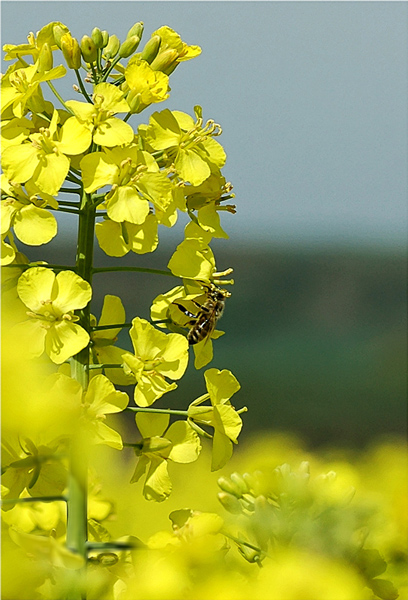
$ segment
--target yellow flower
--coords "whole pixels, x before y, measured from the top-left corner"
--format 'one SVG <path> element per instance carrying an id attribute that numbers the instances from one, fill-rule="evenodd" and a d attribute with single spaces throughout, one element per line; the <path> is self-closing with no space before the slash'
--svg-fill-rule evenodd
<path id="1" fill-rule="evenodd" d="M 144 223 L 139 225 L 124 221 L 120 223 L 107 219 L 95 225 L 95 233 L 99 243 L 100 248 L 109 256 L 122 257 L 130 251 L 140 254 L 153 252 L 158 246 L 157 220 L 156 216 L 152 214 L 148 214 Z"/>
<path id="2" fill-rule="evenodd" d="M 98 145 L 109 147 L 132 143 L 134 136 L 134 132 L 131 126 L 120 119 L 113 116 L 114 114 L 122 112 L 129 112 L 129 106 L 124 97 L 124 93 L 119 90 L 115 85 L 108 83 L 99 83 L 95 88 L 92 96 L 93 104 L 72 100 L 66 102 L 66 105 L 72 110 L 79 121 L 91 131 L 93 140 Z"/>
<path id="3" fill-rule="evenodd" d="M 197 459 L 201 450 L 201 445 L 198 436 L 186 421 L 176 421 L 168 428 L 170 416 L 166 414 L 159 414 L 137 413 L 136 418 L 136 423 L 143 438 L 142 442 L 135 452 L 140 457 L 130 483 L 136 482 L 147 472 L 143 490 L 143 494 L 147 500 L 163 501 L 171 494 L 172 485 L 168 473 L 167 462 L 172 461 L 178 463 L 190 463 Z"/>
<path id="4" fill-rule="evenodd" d="M 66 154 L 71 155 L 81 154 L 88 148 L 91 142 L 91 133 L 74 117 L 68 118 L 60 128 L 58 128 L 59 114 L 55 110 L 48 128 L 43 127 L 36 133 L 32 133 L 26 141 L 19 145 L 11 145 L 4 150 L 2 158 L 2 164 L 6 178 L 14 183 L 25 183 L 29 181 L 45 193 L 51 196 L 56 195 L 66 178 L 70 165 L 70 160 Z"/>
<path id="5" fill-rule="evenodd" d="M 160 71 L 154 71 L 146 61 L 134 56 L 129 62 L 125 70 L 125 79 L 130 91 L 127 97 L 127 100 L 132 109 L 131 113 L 138 113 L 151 104 L 161 102 L 165 100 L 169 97 L 169 77 Z"/>
<path id="6" fill-rule="evenodd" d="M 217 470 L 223 467 L 232 455 L 233 443 L 238 443 L 237 439 L 242 427 L 242 421 L 238 413 L 230 403 L 230 399 L 241 387 L 238 381 L 230 371 L 226 370 L 220 371 L 214 368 L 206 371 L 204 375 L 208 393 L 193 401 L 188 410 L 190 422 L 204 424 L 214 428 L 211 470 Z M 211 406 L 199 406 L 208 399 L 211 401 Z"/>
<path id="7" fill-rule="evenodd" d="M 81 162 L 85 190 L 90 193 L 108 184 L 112 186 L 105 198 L 105 204 L 109 218 L 117 222 L 126 222 L 140 225 L 145 222 L 150 210 L 149 201 L 159 210 L 164 211 L 169 207 L 173 199 L 172 193 L 173 185 L 165 173 L 160 171 L 155 159 L 147 152 L 140 151 L 135 147 L 129 148 L 117 148 L 103 152 L 95 152 L 84 157 Z"/>
<path id="8" fill-rule="evenodd" d="M 164 73 L 171 74 L 180 62 L 191 59 L 201 54 L 201 47 L 194 45 L 190 46 L 182 41 L 181 37 L 174 30 L 167 26 L 162 26 L 159 29 L 152 33 L 152 37 L 156 35 L 160 37 L 161 40 L 159 53 L 158 54 L 152 63 L 152 68 L 160 68 Z M 162 60 L 163 56 L 170 53 L 175 58 L 167 64 Z"/>
<path id="9" fill-rule="evenodd" d="M 61 65 L 42 73 L 38 73 L 36 65 L 30 65 L 27 67 L 12 70 L 3 77 L 1 87 L 1 109 L 2 113 L 10 106 L 15 117 L 21 118 L 30 110 L 34 112 L 42 112 L 45 108 L 45 103 L 40 86 L 42 82 L 63 77 L 66 73 L 66 69 Z"/>
<path id="10" fill-rule="evenodd" d="M 91 299 L 92 293 L 91 285 L 80 277 L 71 271 L 62 271 L 56 275 L 50 269 L 43 267 L 33 267 L 24 272 L 19 279 L 17 287 L 18 294 L 23 303 L 30 309 L 28 320 L 16 326 L 16 330 L 22 335 L 27 337 L 28 351 L 31 356 L 36 357 L 41 356 L 45 351 L 54 363 L 61 364 L 87 346 L 89 342 L 89 334 L 75 322 L 80 318 L 73 314 L 74 310 L 84 308 Z"/>
<path id="11" fill-rule="evenodd" d="M 5 60 L 10 60 L 22 56 L 31 55 L 35 61 L 39 56 L 41 49 L 44 44 L 48 44 L 52 50 L 57 49 L 54 34 L 54 27 L 57 26 L 64 32 L 68 33 L 69 31 L 67 27 L 60 22 L 51 22 L 44 26 L 35 36 L 31 31 L 27 38 L 28 44 L 13 45 L 15 44 L 7 44 L 2 48 L 6 53 Z"/>
<path id="12" fill-rule="evenodd" d="M 138 317 L 132 320 L 132 327 L 129 333 L 134 347 L 134 354 L 127 353 L 123 355 L 125 373 L 133 373 L 137 381 L 134 397 L 136 404 L 140 406 L 149 406 L 164 394 L 176 388 L 175 382 L 171 384 L 165 379 L 178 380 L 184 375 L 188 362 L 188 342 L 184 336 L 177 334 L 166 334 L 156 329 L 147 321 Z"/>
<path id="13" fill-rule="evenodd" d="M 27 184 L 26 191 L 22 188 L 20 184 L 10 185 L 2 175 L 2 191 L 6 195 L 1 202 L 1 233 L 6 234 L 12 227 L 17 238 L 25 244 L 30 245 L 39 245 L 47 243 L 57 234 L 57 224 L 56 220 L 52 214 L 43 208 L 49 203 L 53 208 L 58 208 L 58 204 L 53 197 L 43 194 L 47 199 L 38 199 L 37 194 L 40 195 L 40 192 L 36 186 Z"/>
<path id="14" fill-rule="evenodd" d="M 226 155 L 221 145 L 213 138 L 221 134 L 221 127 L 212 121 L 208 121 L 203 128 L 202 109 L 196 105 L 195 110 L 196 121 L 189 115 L 183 112 L 166 109 L 160 112 L 156 112 L 151 115 L 148 126 L 142 124 L 139 128 L 139 133 L 148 145 L 156 151 L 165 151 L 168 158 L 174 162 L 174 167 L 181 178 L 192 185 L 197 186 L 204 182 L 214 170 L 219 169 L 225 164 Z"/>

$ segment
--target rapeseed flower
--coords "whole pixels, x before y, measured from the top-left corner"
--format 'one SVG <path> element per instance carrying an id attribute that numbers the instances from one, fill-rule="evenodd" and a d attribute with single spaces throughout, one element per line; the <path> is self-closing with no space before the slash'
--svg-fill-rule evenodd
<path id="1" fill-rule="evenodd" d="M 165 211 L 173 200 L 172 193 L 173 185 L 165 173 L 160 171 L 156 162 L 150 154 L 139 150 L 135 147 L 129 148 L 117 148 L 103 152 L 95 152 L 84 157 L 81 162 L 85 191 L 91 193 L 106 185 L 112 185 L 111 190 L 106 194 L 104 203 L 106 207 L 109 218 L 117 222 L 127 222 L 139 225 L 144 223 L 150 211 L 149 201 L 158 209 Z"/>
<path id="2" fill-rule="evenodd" d="M 134 133 L 132 127 L 120 119 L 114 116 L 116 113 L 129 112 L 129 106 L 124 97 L 124 93 L 118 89 L 115 85 L 108 83 L 100 83 L 95 86 L 93 95 L 92 96 L 93 104 L 74 100 L 67 101 L 65 104 L 71 109 L 81 124 L 82 124 L 91 132 L 94 143 L 101 146 L 111 147 L 124 144 L 128 144 L 132 142 L 134 137 Z"/>
<path id="3" fill-rule="evenodd" d="M 136 423 L 143 438 L 142 443 L 135 448 L 136 454 L 140 457 L 130 483 L 137 482 L 147 472 L 144 484 L 143 493 L 147 500 L 163 501 L 170 495 L 172 487 L 167 464 L 169 460 L 178 463 L 190 463 L 197 459 L 201 450 L 201 445 L 198 436 L 186 421 L 176 421 L 168 428 L 170 416 L 165 414 L 157 414 L 137 413 L 136 418 Z"/>
<path id="4" fill-rule="evenodd" d="M 242 420 L 238 413 L 231 404 L 230 399 L 241 387 L 238 381 L 230 371 L 226 370 L 220 371 L 214 368 L 206 371 L 204 375 L 208 392 L 191 403 L 188 409 L 189 420 L 194 424 L 210 425 L 214 429 L 211 467 L 213 471 L 223 467 L 232 455 L 233 443 L 238 443 L 237 439 L 242 427 Z M 209 398 L 212 406 L 200 406 Z"/>
<path id="5" fill-rule="evenodd" d="M 18 280 L 17 291 L 22 302 L 30 309 L 27 313 L 29 319 L 15 326 L 16 330 L 27 339 L 28 353 L 34 357 L 39 357 L 45 351 L 54 363 L 61 364 L 87 346 L 89 342 L 89 334 L 75 322 L 80 318 L 73 314 L 74 310 L 84 308 L 91 299 L 92 289 L 89 283 L 71 271 L 62 271 L 57 275 L 50 269 L 43 267 L 34 267 L 25 271 Z"/>
<path id="6" fill-rule="evenodd" d="M 196 121 L 189 115 L 183 112 L 166 109 L 160 112 L 156 112 L 151 115 L 148 126 L 143 125 L 139 126 L 139 134 L 153 150 L 165 152 L 168 159 L 172 161 L 175 169 L 181 179 L 195 186 L 199 185 L 211 175 L 211 171 L 224 165 L 226 160 L 226 155 L 222 147 L 213 137 L 221 133 L 220 127 L 212 121 L 208 121 L 202 128 L 201 107 L 195 106 Z"/>
<path id="7" fill-rule="evenodd" d="M 2 190 L 5 196 L 1 203 L 1 233 L 6 234 L 12 227 L 17 238 L 26 245 L 39 245 L 47 243 L 57 234 L 57 223 L 55 217 L 47 210 L 44 208 L 48 203 L 55 208 L 59 205 L 52 196 L 48 196 L 46 200 L 36 197 L 39 191 L 36 186 L 27 184 L 25 191 L 20 184 L 10 185 L 2 176 Z"/>
<path id="8" fill-rule="evenodd" d="M 109 256 L 122 257 L 130 251 L 140 254 L 153 252 L 158 247 L 158 225 L 156 216 L 152 214 L 148 214 L 144 223 L 139 225 L 124 221 L 119 223 L 106 218 L 101 222 L 96 224 L 95 229 L 95 233 L 99 243 L 100 248 Z"/>
<path id="9" fill-rule="evenodd" d="M 2 113 L 10 107 L 13 115 L 18 118 L 23 117 L 28 111 L 41 112 L 45 109 L 45 101 L 41 89 L 40 84 L 44 82 L 63 77 L 66 73 L 65 67 L 61 65 L 44 72 L 38 72 L 36 65 L 29 65 L 29 66 L 17 69 L 13 68 L 6 72 L 2 80 L 1 89 L 1 109 Z"/>
<path id="10" fill-rule="evenodd" d="M 151 68 L 148 62 L 135 56 L 129 62 L 125 70 L 125 77 L 129 92 L 126 99 L 130 106 L 132 113 L 139 113 L 153 103 L 157 103 L 166 100 L 169 96 L 169 77 L 160 71 L 156 71 Z"/>
<path id="11" fill-rule="evenodd" d="M 188 342 L 184 336 L 172 333 L 167 335 L 156 329 L 146 320 L 136 317 L 132 322 L 132 327 L 129 332 L 134 348 L 134 354 L 127 353 L 122 356 L 123 360 L 125 373 L 134 375 L 137 382 L 134 394 L 135 403 L 139 406 L 149 406 L 164 394 L 176 388 L 177 384 L 168 382 L 166 378 L 177 380 L 183 376 L 188 364 Z"/>
<path id="12" fill-rule="evenodd" d="M 52 50 L 57 49 L 54 33 L 54 27 L 58 26 L 62 32 L 69 33 L 69 29 L 64 24 L 57 22 L 51 22 L 43 27 L 41 29 L 35 36 L 31 31 L 27 37 L 27 43 L 18 45 L 12 44 L 7 44 L 2 47 L 6 54 L 4 58 L 6 60 L 11 60 L 22 56 L 31 55 L 35 62 L 38 58 L 44 44 L 48 44 Z"/>
<path id="13" fill-rule="evenodd" d="M 11 145 L 4 149 L 2 160 L 2 165 L 7 180 L 16 183 L 25 183 L 29 181 L 35 185 L 40 191 L 52 196 L 56 195 L 63 184 L 68 173 L 70 165 L 70 158 L 66 155 L 76 155 L 86 151 L 91 142 L 91 135 L 88 129 L 81 124 L 75 117 L 69 117 L 59 129 L 58 124 L 60 118 L 58 112 L 54 110 L 49 127 L 41 127 L 39 131 L 29 135 L 28 139 L 18 145 Z"/>

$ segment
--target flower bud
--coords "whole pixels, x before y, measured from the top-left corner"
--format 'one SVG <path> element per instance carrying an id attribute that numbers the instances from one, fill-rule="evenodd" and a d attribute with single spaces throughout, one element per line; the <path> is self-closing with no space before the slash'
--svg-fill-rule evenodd
<path id="1" fill-rule="evenodd" d="M 78 42 L 76 38 L 72 37 L 69 32 L 61 37 L 61 49 L 65 59 L 67 63 L 68 68 L 72 69 L 77 70 L 81 67 L 81 51 Z"/>
<path id="2" fill-rule="evenodd" d="M 48 43 L 44 43 L 40 51 L 38 59 L 38 66 L 37 68 L 38 72 L 43 72 L 51 70 L 53 66 L 53 56 L 51 48 Z"/>
<path id="3" fill-rule="evenodd" d="M 240 503 L 236 496 L 226 492 L 221 492 L 216 495 L 225 509 L 229 512 L 233 514 L 242 514 L 242 508 Z"/>
<path id="4" fill-rule="evenodd" d="M 82 55 L 86 63 L 90 64 L 95 62 L 97 57 L 97 50 L 95 45 L 92 39 L 85 34 L 81 40 L 80 46 Z"/>
<path id="5" fill-rule="evenodd" d="M 158 35 L 154 35 L 148 41 L 145 45 L 141 54 L 141 59 L 151 64 L 158 54 L 161 42 L 161 37 Z"/>
<path id="6" fill-rule="evenodd" d="M 108 60 L 115 57 L 117 54 L 119 50 L 120 46 L 120 41 L 116 35 L 111 35 L 113 36 L 109 36 L 109 40 L 104 53 L 105 58 Z"/>
<path id="7" fill-rule="evenodd" d="M 246 483 L 242 476 L 239 473 L 235 472 L 230 475 L 230 477 L 231 481 L 235 484 L 237 488 L 240 491 L 240 495 L 247 493 L 249 491 Z"/>
<path id="8" fill-rule="evenodd" d="M 58 47 L 60 50 L 61 48 L 61 39 L 65 34 L 69 34 L 70 33 L 68 28 L 64 26 L 58 25 L 54 25 L 53 30 L 53 35 L 55 43 Z"/>
<path id="9" fill-rule="evenodd" d="M 121 45 L 119 49 L 119 56 L 122 58 L 126 58 L 133 54 L 137 48 L 140 42 L 140 38 L 138 36 L 134 35 L 134 36 L 127 38 Z"/>
<path id="10" fill-rule="evenodd" d="M 95 45 L 98 49 L 103 47 L 103 40 L 102 31 L 97 27 L 96 27 L 92 30 L 91 37 Z"/>
<path id="11" fill-rule="evenodd" d="M 222 490 L 239 498 L 241 497 L 241 495 L 240 491 L 234 483 L 230 481 L 231 480 L 226 477 L 222 476 L 217 481 L 217 482 L 219 486 Z"/>
<path id="12" fill-rule="evenodd" d="M 260 562 L 261 558 L 261 554 L 260 551 L 249 547 L 243 544 L 238 545 L 238 550 L 245 560 L 247 560 L 249 563 Z"/>
<path id="13" fill-rule="evenodd" d="M 178 58 L 178 54 L 177 50 L 172 49 L 168 49 L 163 52 L 158 54 L 151 64 L 151 68 L 156 71 L 160 71 L 164 72 L 170 67 L 177 63 L 176 62 Z"/>
<path id="14" fill-rule="evenodd" d="M 136 22 L 131 28 L 128 32 L 126 38 L 127 39 L 132 37 L 135 36 L 139 37 L 141 39 L 144 29 L 144 23 L 142 22 Z"/>
<path id="15" fill-rule="evenodd" d="M 102 48 L 104 48 L 107 46 L 109 39 L 109 35 L 108 31 L 104 30 L 100 33 L 102 33 L 102 37 L 103 41 L 102 44 Z"/>
<path id="16" fill-rule="evenodd" d="M 131 114 L 136 113 L 137 113 L 141 103 L 141 94 L 135 90 L 130 90 L 129 94 L 126 96 L 126 100 L 129 106 Z"/>

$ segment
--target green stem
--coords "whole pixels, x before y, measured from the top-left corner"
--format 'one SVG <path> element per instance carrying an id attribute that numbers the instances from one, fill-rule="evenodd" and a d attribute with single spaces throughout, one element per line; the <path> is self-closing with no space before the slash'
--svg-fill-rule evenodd
<path id="1" fill-rule="evenodd" d="M 131 327 L 132 323 L 130 322 L 128 323 L 115 324 L 105 325 L 100 325 L 91 327 L 91 330 L 94 331 L 104 330 L 111 329 L 121 329 L 125 327 Z"/>
<path id="2" fill-rule="evenodd" d="M 68 486 L 67 519 L 67 547 L 82 556 L 86 565 L 87 553 L 87 495 L 88 467 L 86 437 L 85 432 L 79 425 L 77 433 L 71 441 Z M 78 233 L 76 263 L 76 273 L 91 285 L 92 283 L 92 273 L 94 242 L 95 210 L 92 204 L 90 195 L 83 192 L 81 202 L 78 224 Z M 87 346 L 71 359 L 71 376 L 80 383 L 85 392 L 89 378 L 89 347 Z M 80 600 L 83 596 L 82 586 L 85 576 L 84 568 L 76 578 L 72 575 L 75 585 L 72 600 Z M 86 331 L 90 333 L 90 304 L 83 309 L 78 311 L 79 323 Z"/>
<path id="3" fill-rule="evenodd" d="M 166 409 L 162 409 L 147 407 L 148 408 L 134 407 L 128 407 L 124 409 L 131 412 L 157 413 L 189 417 L 188 411 L 184 410 Z"/>
<path id="4" fill-rule="evenodd" d="M 91 99 L 88 94 L 86 90 L 80 75 L 79 70 L 75 70 L 75 72 L 79 86 L 83 95 L 87 101 L 89 103 L 93 104 Z"/>
<path id="5" fill-rule="evenodd" d="M 77 215 L 81 212 L 72 208 L 67 208 L 63 206 L 59 205 L 59 207 L 58 208 L 48 207 L 48 210 L 52 210 L 58 212 L 63 212 Z"/>
<path id="6" fill-rule="evenodd" d="M 106 82 L 108 77 L 113 69 L 120 60 L 120 57 L 117 57 L 117 58 L 113 60 L 111 64 L 106 71 L 100 81 L 102 82 Z"/>
<path id="7" fill-rule="evenodd" d="M 94 370 L 112 368 L 122 368 L 122 365 L 117 363 L 103 363 L 99 364 L 91 364 L 87 366 L 87 371 Z"/>
<path id="8" fill-rule="evenodd" d="M 42 497 L 30 497 L 11 499 L 2 499 L 1 502 L 2 505 L 15 504 L 22 503 L 45 502 L 67 501 L 67 498 L 64 496 L 46 496 Z"/>
<path id="9" fill-rule="evenodd" d="M 60 188 L 59 192 L 68 193 L 75 193 L 81 195 L 82 195 L 82 191 L 79 187 L 79 189 L 71 188 L 62 188 L 64 187 Z"/>
<path id="10" fill-rule="evenodd" d="M 66 180 L 70 182 L 78 185 L 81 186 L 81 180 L 77 178 L 74 174 L 70 173 L 69 173 L 66 178 Z M 82 195 L 82 190 L 81 188 L 80 194 Z"/>
<path id="11" fill-rule="evenodd" d="M 135 545 L 130 543 L 115 541 L 110 542 L 87 542 L 86 546 L 87 546 L 88 550 L 103 550 L 109 548 L 109 549 L 126 550 L 130 549 L 135 548 Z"/>
<path id="12" fill-rule="evenodd" d="M 269 558 L 271 558 L 271 556 L 267 553 L 257 546 L 250 543 L 242 540 L 228 533 L 224 530 L 221 530 L 222 535 L 230 539 L 239 545 L 243 545 L 248 547 L 254 550 L 259 552 L 260 555 L 263 555 Z"/>
<path id="13" fill-rule="evenodd" d="M 51 81 L 48 81 L 46 82 L 54 94 L 67 111 L 72 115 L 74 115 L 74 112 L 66 105 L 64 100 L 63 99 L 57 91 Z"/>
<path id="14" fill-rule="evenodd" d="M 2 268 L 13 267 L 19 267 L 25 269 L 36 267 L 41 267 L 53 269 L 58 271 L 69 270 L 75 271 L 77 267 L 73 266 L 65 265 L 47 264 L 43 264 L 40 262 L 32 262 L 28 264 L 15 264 L 3 265 Z"/>
<path id="15" fill-rule="evenodd" d="M 107 193 L 102 193 L 100 194 L 94 194 L 92 195 L 92 199 L 95 205 L 96 205 L 104 201 L 106 194 Z"/>
<path id="16" fill-rule="evenodd" d="M 81 171 L 77 169 L 75 169 L 71 164 L 70 169 L 70 171 L 79 177 L 81 177 Z M 79 180 L 80 185 L 82 190 L 82 182 L 83 181 Z"/>
<path id="17" fill-rule="evenodd" d="M 169 271 L 137 267 L 103 267 L 101 268 L 95 268 L 91 271 L 95 274 L 97 273 L 108 272 L 131 271 L 149 273 L 168 276 L 177 277 Z"/>

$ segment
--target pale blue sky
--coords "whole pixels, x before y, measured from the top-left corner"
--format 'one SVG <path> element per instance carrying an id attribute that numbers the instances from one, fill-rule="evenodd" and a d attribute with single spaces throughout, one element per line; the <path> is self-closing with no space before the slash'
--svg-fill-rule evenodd
<path id="1" fill-rule="evenodd" d="M 179 67 L 171 78 L 172 93 L 168 101 L 154 107 L 150 112 L 167 107 L 191 112 L 195 103 L 203 106 L 205 118 L 212 118 L 223 126 L 221 140 L 229 157 L 223 174 L 233 183 L 239 212 L 234 218 L 225 214 L 224 224 L 235 241 L 287 242 L 400 245 L 405 243 L 407 220 L 407 89 L 408 7 L 406 2 L 120 2 L 53 2 L 2 2 L 2 43 L 22 43 L 29 31 L 36 31 L 52 20 L 63 21 L 79 39 L 96 25 L 123 39 L 131 25 L 141 19 L 145 24 L 145 41 L 160 25 L 168 25 L 176 30 L 187 43 L 200 45 L 204 51 L 200 57 Z M 149 115 L 147 111 L 131 121 L 134 126 Z M 57 81 L 57 87 L 72 97 L 72 92 Z"/>

